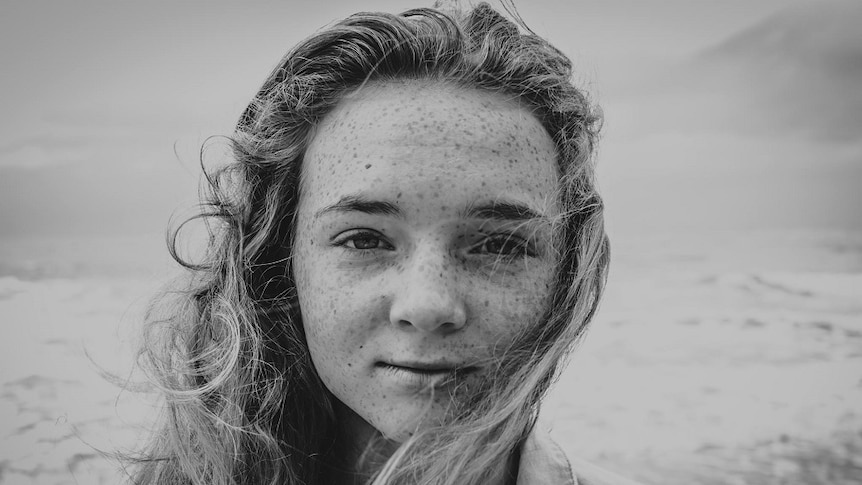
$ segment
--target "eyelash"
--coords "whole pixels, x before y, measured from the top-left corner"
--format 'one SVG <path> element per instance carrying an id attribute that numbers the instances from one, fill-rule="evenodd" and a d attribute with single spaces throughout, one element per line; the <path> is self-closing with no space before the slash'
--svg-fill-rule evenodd
<path id="1" fill-rule="evenodd" d="M 349 250 L 363 252 L 377 250 L 392 250 L 395 248 L 389 244 L 381 234 L 375 231 L 364 229 L 358 229 L 345 232 L 334 239 L 333 244 L 345 248 Z M 373 247 L 368 247 L 364 248 L 356 247 L 356 241 L 377 240 L 377 245 Z M 387 247 L 379 247 L 384 244 Z M 353 247 L 349 246 L 352 241 Z"/>
<path id="2" fill-rule="evenodd" d="M 484 254 L 493 255 L 499 258 L 507 258 L 512 259 L 536 256 L 536 252 L 526 240 L 512 234 L 495 234 L 487 237 L 468 251 L 472 254 Z M 366 229 L 357 229 L 342 233 L 333 240 L 334 245 L 353 251 L 361 253 L 378 250 L 394 250 L 394 246 L 387 241 L 379 232 Z M 357 241 L 374 242 L 370 247 L 357 247 Z M 495 243 L 501 246 L 495 251 L 487 250 L 488 243 Z"/>
<path id="3" fill-rule="evenodd" d="M 513 259 L 537 255 L 534 250 L 526 240 L 511 234 L 495 234 L 486 238 L 479 244 L 471 248 L 471 253 L 478 253 L 490 243 L 496 243 L 500 245 L 499 251 L 487 251 L 487 253 L 499 257 Z M 509 250 L 504 252 L 502 249 L 507 247 L 509 245 Z"/>

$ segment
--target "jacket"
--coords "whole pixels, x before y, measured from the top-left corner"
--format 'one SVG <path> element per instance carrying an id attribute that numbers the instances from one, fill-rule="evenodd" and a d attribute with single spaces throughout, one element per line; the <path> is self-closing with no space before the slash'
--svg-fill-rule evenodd
<path id="1" fill-rule="evenodd" d="M 602 468 L 583 460 L 567 457 L 559 445 L 552 440 L 549 435 L 538 430 L 534 429 L 525 442 L 521 450 L 517 480 L 517 485 L 640 485 L 636 482 L 619 476 Z"/>

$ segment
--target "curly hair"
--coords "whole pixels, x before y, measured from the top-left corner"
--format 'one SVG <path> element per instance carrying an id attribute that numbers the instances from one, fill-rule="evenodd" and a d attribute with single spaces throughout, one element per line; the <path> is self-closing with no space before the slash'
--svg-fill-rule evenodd
<path id="1" fill-rule="evenodd" d="M 168 240 L 173 257 L 191 271 L 187 288 L 164 295 L 150 315 L 140 361 L 165 398 L 164 418 L 147 446 L 133 479 L 138 484 L 311 484 L 322 482 L 326 452 L 333 443 L 336 427 L 331 395 L 318 378 L 305 339 L 291 267 L 291 258 L 303 156 L 316 125 L 344 98 L 370 81 L 404 79 L 438 81 L 513 97 L 529 108 L 547 131 L 556 146 L 561 216 L 554 222 L 558 260 L 552 296 L 540 324 L 528 327 L 505 351 L 488 388 L 451 422 L 415 434 L 399 446 L 373 480 L 381 484 L 484 484 L 492 465 L 510 458 L 534 425 L 540 402 L 597 309 L 609 264 L 609 247 L 603 224 L 603 205 L 595 187 L 594 154 L 601 121 L 600 112 L 572 82 L 572 65 L 568 58 L 542 38 L 483 3 L 467 12 L 417 8 L 400 14 L 358 13 L 309 37 L 284 56 L 242 114 L 231 139 L 232 163 L 206 175 L 209 190 L 198 217 L 209 221 L 210 235 L 205 260 L 189 263 L 177 253 L 177 227 Z"/>

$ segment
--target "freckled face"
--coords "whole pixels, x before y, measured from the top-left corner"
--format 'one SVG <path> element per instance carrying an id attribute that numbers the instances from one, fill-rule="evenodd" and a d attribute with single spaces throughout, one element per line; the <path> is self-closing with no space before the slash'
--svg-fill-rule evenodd
<path id="1" fill-rule="evenodd" d="M 419 426 L 441 416 L 447 405 L 489 371 L 496 346 L 509 340 L 540 316 L 550 291 L 554 261 L 550 220 L 559 214 L 554 195 L 558 186 L 554 144 L 533 114 L 499 94 L 413 81 L 372 85 L 340 103 L 320 124 L 304 158 L 294 258 L 294 269 L 303 323 L 313 363 L 325 386 L 353 413 L 389 439 L 402 440 Z"/>

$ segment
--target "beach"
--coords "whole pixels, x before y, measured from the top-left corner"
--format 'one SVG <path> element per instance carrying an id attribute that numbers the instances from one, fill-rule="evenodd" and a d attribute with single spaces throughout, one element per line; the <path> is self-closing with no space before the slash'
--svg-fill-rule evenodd
<path id="1" fill-rule="evenodd" d="M 768 0 L 724 2 L 491 2 L 505 17 L 519 18 L 571 59 L 572 81 L 603 114 L 595 174 L 612 248 L 611 269 L 602 305 L 542 406 L 540 423 L 568 453 L 649 485 L 862 485 L 862 107 L 862 3 L 849 0 Z M 124 466 L 153 430 L 161 405 L 135 363 L 148 304 L 182 271 L 165 250 L 164 231 L 197 214 L 208 176 L 235 159 L 234 125 L 247 126 L 247 107 L 286 50 L 314 32 L 358 10 L 355 1 L 312 2 L 224 3 L 203 11 L 197 3 L 172 2 L 169 9 L 133 2 L 5 2 L 0 16 L 1 60 L 4 65 L 0 156 L 0 485 L 126 484 Z M 363 10 L 403 11 L 402 2 L 375 0 L 361 4 Z M 201 241 L 203 220 L 184 226 L 181 236 Z"/>

